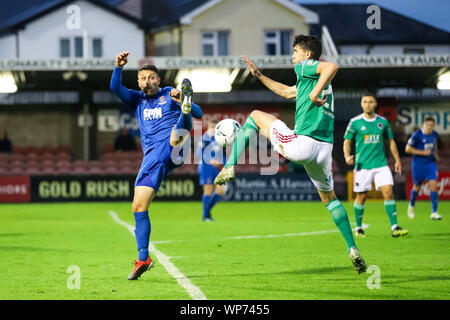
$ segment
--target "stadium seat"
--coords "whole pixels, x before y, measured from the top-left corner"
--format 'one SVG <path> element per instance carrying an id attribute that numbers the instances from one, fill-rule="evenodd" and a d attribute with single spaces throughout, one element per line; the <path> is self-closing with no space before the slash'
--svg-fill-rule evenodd
<path id="1" fill-rule="evenodd" d="M 104 172 L 104 170 L 99 166 L 92 166 L 94 167 L 90 167 L 87 169 L 87 173 L 90 174 L 103 174 Z"/>
<path id="2" fill-rule="evenodd" d="M 9 174 L 12 175 L 22 175 L 24 174 L 24 170 L 23 168 L 15 167 L 16 168 L 12 168 L 9 170 Z"/>
<path id="3" fill-rule="evenodd" d="M 29 146 L 25 147 L 25 152 L 26 154 L 31 153 L 35 153 L 40 154 L 40 148 L 39 148 L 36 146 Z"/>
<path id="4" fill-rule="evenodd" d="M 56 173 L 56 171 L 54 167 L 43 167 L 40 172 L 41 175 L 55 175 Z"/>
<path id="5" fill-rule="evenodd" d="M 40 158 L 42 161 L 49 160 L 54 162 L 56 159 L 56 155 L 53 153 L 44 153 L 42 154 L 41 154 Z"/>
<path id="6" fill-rule="evenodd" d="M 103 155 L 107 154 L 108 153 L 113 153 L 114 151 L 114 146 L 112 145 L 104 145 L 102 149 L 103 151 Z"/>
<path id="7" fill-rule="evenodd" d="M 117 167 L 112 166 L 108 166 L 110 167 L 105 167 L 104 172 L 104 174 L 109 174 L 116 175 L 120 173 L 120 172 Z"/>
<path id="8" fill-rule="evenodd" d="M 25 166 L 25 162 L 21 160 L 14 160 L 10 162 L 10 166 L 11 170 L 13 168 L 22 168 L 22 170 Z"/>
<path id="9" fill-rule="evenodd" d="M 21 160 L 19 161 L 24 161 L 25 158 L 23 154 L 19 153 L 13 153 L 12 155 L 11 153 L 10 160 L 10 161 Z"/>
<path id="10" fill-rule="evenodd" d="M 25 174 L 30 175 L 36 175 L 40 174 L 40 169 L 39 171 L 38 167 L 28 167 L 24 172 Z"/>
<path id="11" fill-rule="evenodd" d="M 71 162 L 66 160 L 60 160 L 58 159 L 57 163 L 56 161 L 56 166 L 57 168 L 66 167 L 70 168 L 71 166 Z"/>
<path id="12" fill-rule="evenodd" d="M 53 154 L 57 154 L 58 153 L 58 149 L 56 147 L 48 146 L 43 146 L 45 147 L 41 147 L 41 150 L 42 154 L 49 153 Z"/>
<path id="13" fill-rule="evenodd" d="M 69 153 L 65 152 L 58 152 L 56 155 L 56 159 L 59 160 L 65 160 L 70 161 L 71 159 L 71 157 Z"/>
<path id="14" fill-rule="evenodd" d="M 26 147 L 20 146 L 13 146 L 12 151 L 13 154 L 22 154 L 26 153 Z"/>
<path id="15" fill-rule="evenodd" d="M 115 154 L 113 153 L 105 153 L 102 158 L 104 159 L 102 160 L 115 160 Z"/>
<path id="16" fill-rule="evenodd" d="M 70 173 L 70 174 L 77 175 L 82 175 L 87 174 L 87 172 L 84 167 L 78 166 L 74 167 L 73 167 Z"/>
<path id="17" fill-rule="evenodd" d="M 70 150 L 71 151 L 69 146 L 60 146 L 56 148 L 57 152 L 58 153 L 62 152 L 65 153 L 70 154 Z"/>

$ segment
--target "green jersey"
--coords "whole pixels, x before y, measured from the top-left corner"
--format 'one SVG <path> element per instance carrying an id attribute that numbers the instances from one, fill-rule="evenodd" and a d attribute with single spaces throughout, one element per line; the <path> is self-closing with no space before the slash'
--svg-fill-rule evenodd
<path id="1" fill-rule="evenodd" d="M 384 138 L 393 139 L 393 135 L 388 121 L 383 117 L 375 113 L 375 118 L 367 119 L 362 114 L 351 119 L 347 127 L 344 138 L 350 140 L 355 139 L 356 148 L 355 153 L 355 170 L 366 169 L 370 169 L 382 167 L 387 165 L 386 154 L 385 156 L 383 141 Z"/>
<path id="2" fill-rule="evenodd" d="M 327 84 L 319 96 L 321 98 L 327 94 L 327 101 L 323 106 L 317 107 L 310 99 L 309 95 L 317 83 L 320 75 L 315 72 L 320 61 L 307 59 L 297 64 L 294 68 L 297 75 L 296 90 L 297 88 L 296 100 L 295 123 L 294 132 L 299 135 L 306 135 L 318 140 L 333 143 L 334 119 L 334 99 L 331 84 Z"/>

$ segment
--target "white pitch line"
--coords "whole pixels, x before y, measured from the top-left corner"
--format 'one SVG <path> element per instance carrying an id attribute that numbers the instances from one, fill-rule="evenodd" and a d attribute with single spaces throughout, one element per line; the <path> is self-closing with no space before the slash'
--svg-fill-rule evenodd
<path id="1" fill-rule="evenodd" d="M 252 235 L 242 236 L 228 237 L 216 240 L 216 241 L 229 240 L 253 239 L 274 238 L 282 237 L 303 236 L 313 235 L 320 234 L 333 233 L 340 232 L 337 228 L 332 230 L 316 231 L 312 232 L 294 233 L 279 234 L 261 235 Z M 199 240 L 168 240 L 154 241 L 152 243 L 163 244 L 178 242 L 204 241 L 201 239 Z M 363 224 L 363 229 L 366 229 L 370 226 L 367 224 Z M 356 231 L 355 227 L 352 231 Z"/>
<path id="2" fill-rule="evenodd" d="M 201 290 L 196 286 L 184 275 L 180 272 L 170 260 L 170 258 L 160 251 L 150 242 L 149 249 L 156 257 L 159 263 L 163 265 L 163 266 L 172 277 L 176 279 L 180 286 L 184 288 L 192 298 L 194 300 L 208 300 Z M 112 211 L 108 211 L 113 220 L 119 224 L 127 228 L 130 233 L 135 236 L 133 226 L 121 220 L 116 212 Z"/>

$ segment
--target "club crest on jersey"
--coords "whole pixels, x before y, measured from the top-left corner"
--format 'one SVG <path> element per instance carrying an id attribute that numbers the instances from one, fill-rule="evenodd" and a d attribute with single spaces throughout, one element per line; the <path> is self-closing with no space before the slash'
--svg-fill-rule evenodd
<path id="1" fill-rule="evenodd" d="M 162 118 L 162 111 L 161 107 L 157 108 L 149 109 L 144 109 L 143 112 L 143 116 L 144 120 L 155 120 L 161 118 Z"/>
<path id="2" fill-rule="evenodd" d="M 383 129 L 383 124 L 382 123 L 378 123 L 377 125 L 380 130 Z"/>
<path id="3" fill-rule="evenodd" d="M 158 105 L 164 105 L 168 102 L 166 101 L 164 96 L 162 96 L 159 98 Z"/>

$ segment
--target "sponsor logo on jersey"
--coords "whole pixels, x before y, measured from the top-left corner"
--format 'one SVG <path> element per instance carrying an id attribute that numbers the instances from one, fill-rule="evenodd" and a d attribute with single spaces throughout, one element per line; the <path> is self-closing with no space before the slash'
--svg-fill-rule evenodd
<path id="1" fill-rule="evenodd" d="M 365 131 L 366 129 L 365 125 L 364 127 L 363 125 L 361 128 L 361 131 Z"/>
<path id="2" fill-rule="evenodd" d="M 156 108 L 150 109 L 144 109 L 143 112 L 143 116 L 144 120 L 155 120 L 161 118 L 162 118 L 162 108 L 160 107 Z"/>
<path id="3" fill-rule="evenodd" d="M 376 144 L 380 142 L 380 135 L 378 134 L 369 134 L 364 136 L 364 144 Z"/>

